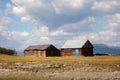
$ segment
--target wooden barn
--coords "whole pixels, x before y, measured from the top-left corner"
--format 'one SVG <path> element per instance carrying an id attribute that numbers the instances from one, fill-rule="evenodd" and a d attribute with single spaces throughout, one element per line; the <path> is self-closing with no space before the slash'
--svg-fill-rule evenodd
<path id="1" fill-rule="evenodd" d="M 93 56 L 94 55 L 93 52 L 93 48 L 94 48 L 90 41 L 88 40 L 67 40 L 61 48 L 61 56 L 82 56 L 80 55 L 87 56 Z"/>
<path id="2" fill-rule="evenodd" d="M 27 47 L 24 51 L 24 56 L 39 56 L 37 57 L 45 56 L 43 57 L 52 56 L 60 56 L 60 52 L 56 47 L 51 44 L 48 44 L 44 45 L 34 45 Z"/>

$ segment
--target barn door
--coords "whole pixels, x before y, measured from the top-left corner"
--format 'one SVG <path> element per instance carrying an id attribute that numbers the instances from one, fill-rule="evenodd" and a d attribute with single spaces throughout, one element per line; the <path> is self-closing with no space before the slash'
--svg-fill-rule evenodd
<path id="1" fill-rule="evenodd" d="M 75 49 L 75 56 L 79 56 L 79 49 Z"/>

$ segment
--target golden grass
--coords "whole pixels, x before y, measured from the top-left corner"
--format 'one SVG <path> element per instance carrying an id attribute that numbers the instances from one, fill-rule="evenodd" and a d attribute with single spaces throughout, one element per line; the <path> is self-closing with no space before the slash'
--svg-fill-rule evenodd
<path id="1" fill-rule="evenodd" d="M 17 56 L 12 56 L 4 55 L 0 55 L 0 62 L 26 62 L 33 61 L 31 62 L 38 61 L 48 61 L 59 62 L 57 61 L 62 62 L 72 62 L 77 61 L 75 62 L 83 61 L 93 63 L 120 63 L 120 56 L 100 56 L 86 57 L 82 56 L 76 57 L 72 56 L 71 58 L 70 56 L 64 57 L 31 57 Z"/>

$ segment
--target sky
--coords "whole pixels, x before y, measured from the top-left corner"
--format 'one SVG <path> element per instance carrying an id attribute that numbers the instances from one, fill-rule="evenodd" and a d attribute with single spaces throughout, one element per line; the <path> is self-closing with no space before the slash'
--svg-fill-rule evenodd
<path id="1" fill-rule="evenodd" d="M 94 44 L 105 44 L 111 46 L 120 46 L 120 0 L 0 0 L 0 46 L 3 47 L 15 49 L 19 50 L 23 50 L 24 49 L 30 45 L 49 44 L 52 44 L 58 47 L 62 46 L 65 41 L 68 40 L 75 40 L 88 39 Z"/>

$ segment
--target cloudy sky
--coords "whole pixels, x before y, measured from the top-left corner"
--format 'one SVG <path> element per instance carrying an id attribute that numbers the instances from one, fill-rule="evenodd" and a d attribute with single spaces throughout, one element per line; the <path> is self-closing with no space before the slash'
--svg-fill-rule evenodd
<path id="1" fill-rule="evenodd" d="M 0 0 L 0 46 L 9 48 L 22 49 L 23 49 L 30 45 L 43 44 L 47 44 L 51 43 L 55 45 L 60 47 L 63 44 L 65 40 L 69 40 L 73 39 L 77 40 L 84 39 L 88 39 L 94 44 L 104 44 L 114 46 L 120 46 L 120 0 Z"/>

